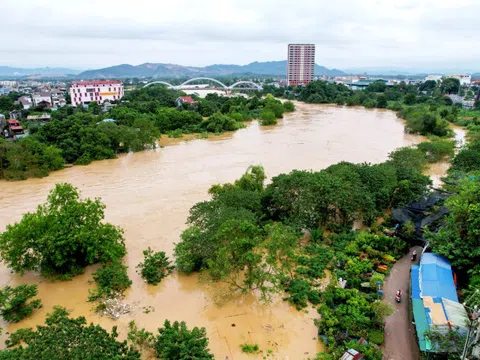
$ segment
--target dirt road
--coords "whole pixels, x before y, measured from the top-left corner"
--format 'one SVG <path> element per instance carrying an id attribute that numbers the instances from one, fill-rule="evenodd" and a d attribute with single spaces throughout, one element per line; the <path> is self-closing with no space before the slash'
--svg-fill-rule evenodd
<path id="1" fill-rule="evenodd" d="M 411 248 L 409 253 L 398 261 L 393 267 L 385 282 L 383 290 L 384 292 L 384 297 L 383 301 L 392 305 L 395 310 L 393 314 L 386 319 L 385 326 L 385 342 L 383 350 L 383 360 L 416 360 L 420 358 L 418 346 L 415 337 L 414 326 L 411 321 L 411 317 L 409 306 L 409 299 L 410 295 L 409 290 L 411 258 L 411 254 L 414 248 Z M 398 289 L 401 289 L 403 293 L 402 298 L 402 302 L 399 304 L 395 302 L 395 294 Z M 421 254 L 421 248 L 416 246 L 417 253 Z"/>

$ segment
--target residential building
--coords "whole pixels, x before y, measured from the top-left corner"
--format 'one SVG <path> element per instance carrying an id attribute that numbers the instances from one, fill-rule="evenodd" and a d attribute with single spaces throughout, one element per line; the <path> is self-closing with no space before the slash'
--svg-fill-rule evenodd
<path id="1" fill-rule="evenodd" d="M 432 253 L 423 253 L 419 266 L 415 265 L 411 265 L 411 294 L 414 319 L 420 351 L 425 352 L 438 352 L 443 350 L 438 348 L 438 344 L 432 342 L 425 336 L 425 332 L 432 330 L 434 331 L 445 332 L 454 327 L 458 327 L 458 331 L 465 336 L 468 330 L 468 316 L 463 305 L 458 300 L 454 278 L 451 267 L 447 260 L 443 257 Z M 463 344 L 459 344 L 459 347 L 463 348 Z"/>
<path id="2" fill-rule="evenodd" d="M 12 119 L 18 119 L 22 117 L 22 111 L 20 110 L 14 110 L 9 112 L 9 118 Z"/>
<path id="3" fill-rule="evenodd" d="M 52 107 L 62 107 L 66 105 L 66 102 L 65 97 L 62 92 L 56 91 L 52 91 L 51 94 Z"/>
<path id="4" fill-rule="evenodd" d="M 198 102 L 194 100 L 191 96 L 181 96 L 176 99 L 177 107 L 181 107 L 183 104 L 194 105 L 198 103 Z"/>
<path id="5" fill-rule="evenodd" d="M 19 121 L 15 119 L 9 119 L 7 122 L 8 128 L 8 132 L 9 136 L 13 137 L 14 139 L 19 138 L 24 136 L 24 130 Z"/>
<path id="6" fill-rule="evenodd" d="M 10 93 L 11 89 L 6 87 L 0 87 L 0 96 L 4 95 L 8 95 Z"/>
<path id="7" fill-rule="evenodd" d="M 17 85 L 17 81 L 5 80 L 0 80 L 0 86 L 13 87 Z"/>
<path id="8" fill-rule="evenodd" d="M 343 355 L 340 360 L 360 360 L 364 358 L 364 355 L 353 349 L 348 349 Z"/>
<path id="9" fill-rule="evenodd" d="M 86 81 L 72 82 L 70 89 L 71 103 L 74 107 L 81 104 L 84 105 L 94 101 L 100 104 L 107 100 L 111 101 L 120 100 L 124 95 L 123 83 L 115 80 L 96 80 L 92 81 Z"/>
<path id="10" fill-rule="evenodd" d="M 23 96 L 19 98 L 18 98 L 16 102 L 17 104 L 21 104 L 23 107 L 23 109 L 27 110 L 31 108 L 33 105 L 31 98 L 28 96 Z"/>
<path id="11" fill-rule="evenodd" d="M 425 77 L 425 81 L 433 80 L 434 81 L 441 81 L 442 79 L 442 75 L 438 75 L 433 74 L 429 75 Z"/>
<path id="12" fill-rule="evenodd" d="M 313 80 L 314 76 L 315 60 L 315 44 L 289 44 L 288 47 L 287 79 L 287 85 L 290 86 L 306 85 Z"/>
<path id="13" fill-rule="evenodd" d="M 52 104 L 51 95 L 51 93 L 47 91 L 40 91 L 42 92 L 37 92 L 33 93 L 32 97 L 33 101 L 33 106 L 37 107 L 38 106 L 42 105 L 49 108 Z"/>
<path id="14" fill-rule="evenodd" d="M 47 122 L 51 121 L 51 117 L 49 114 L 45 113 L 41 114 L 43 115 L 31 115 L 27 116 L 27 120 L 34 121 Z"/>

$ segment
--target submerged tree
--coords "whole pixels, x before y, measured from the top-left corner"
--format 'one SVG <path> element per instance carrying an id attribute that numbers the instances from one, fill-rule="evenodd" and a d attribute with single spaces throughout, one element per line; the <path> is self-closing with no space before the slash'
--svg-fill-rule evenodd
<path id="1" fill-rule="evenodd" d="M 84 267 L 96 263 L 106 263 L 113 260 L 122 258 L 126 253 L 122 230 L 108 223 L 103 223 L 105 206 L 98 198 L 81 200 L 78 190 L 71 185 L 66 183 L 57 185 L 50 193 L 45 204 L 39 205 L 36 212 L 25 214 L 21 221 L 13 225 L 8 225 L 6 231 L 0 235 L 0 254 L 4 262 L 15 271 L 22 274 L 26 271 L 39 270 L 46 276 L 68 278 L 83 272 Z"/>
<path id="2" fill-rule="evenodd" d="M 38 285 L 25 285 L 25 284 L 13 288 L 9 286 L 4 287 L 0 292 L 0 312 L 5 322 L 18 322 L 32 313 L 34 309 L 37 309 L 42 307 L 40 299 L 30 301 L 30 299 L 36 296 L 38 292 Z"/>
<path id="3" fill-rule="evenodd" d="M 214 359 L 208 348 L 208 340 L 205 328 L 200 328 L 195 327 L 191 330 L 188 330 L 185 322 L 181 322 L 175 321 L 173 324 L 166 320 L 163 327 L 158 329 L 159 334 L 155 337 L 154 346 L 158 358 L 165 360 L 183 360 L 187 359 L 208 360 Z"/>

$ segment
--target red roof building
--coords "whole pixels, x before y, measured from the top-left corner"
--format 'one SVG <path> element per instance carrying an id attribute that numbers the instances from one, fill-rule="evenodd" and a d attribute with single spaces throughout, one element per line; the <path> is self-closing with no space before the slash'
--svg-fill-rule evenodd
<path id="1" fill-rule="evenodd" d="M 198 104 L 198 102 L 194 100 L 191 96 L 181 96 L 176 99 L 177 107 L 182 107 L 183 104 L 194 105 Z"/>
<path id="2" fill-rule="evenodd" d="M 20 122 L 18 120 L 14 119 L 9 119 L 7 122 L 9 126 L 20 126 Z"/>

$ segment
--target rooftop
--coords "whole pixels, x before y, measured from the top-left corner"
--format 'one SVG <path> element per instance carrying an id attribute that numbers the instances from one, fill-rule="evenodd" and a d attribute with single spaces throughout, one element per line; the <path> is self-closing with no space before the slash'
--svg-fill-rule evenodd
<path id="1" fill-rule="evenodd" d="M 179 99 L 183 102 L 191 104 L 196 103 L 196 101 L 190 96 L 180 96 Z"/>
<path id="2" fill-rule="evenodd" d="M 84 81 L 72 82 L 72 86 L 85 86 L 94 85 L 92 86 L 99 85 L 104 85 L 113 84 L 118 85 L 122 84 L 122 82 L 117 80 L 95 80 L 91 81 Z"/>

